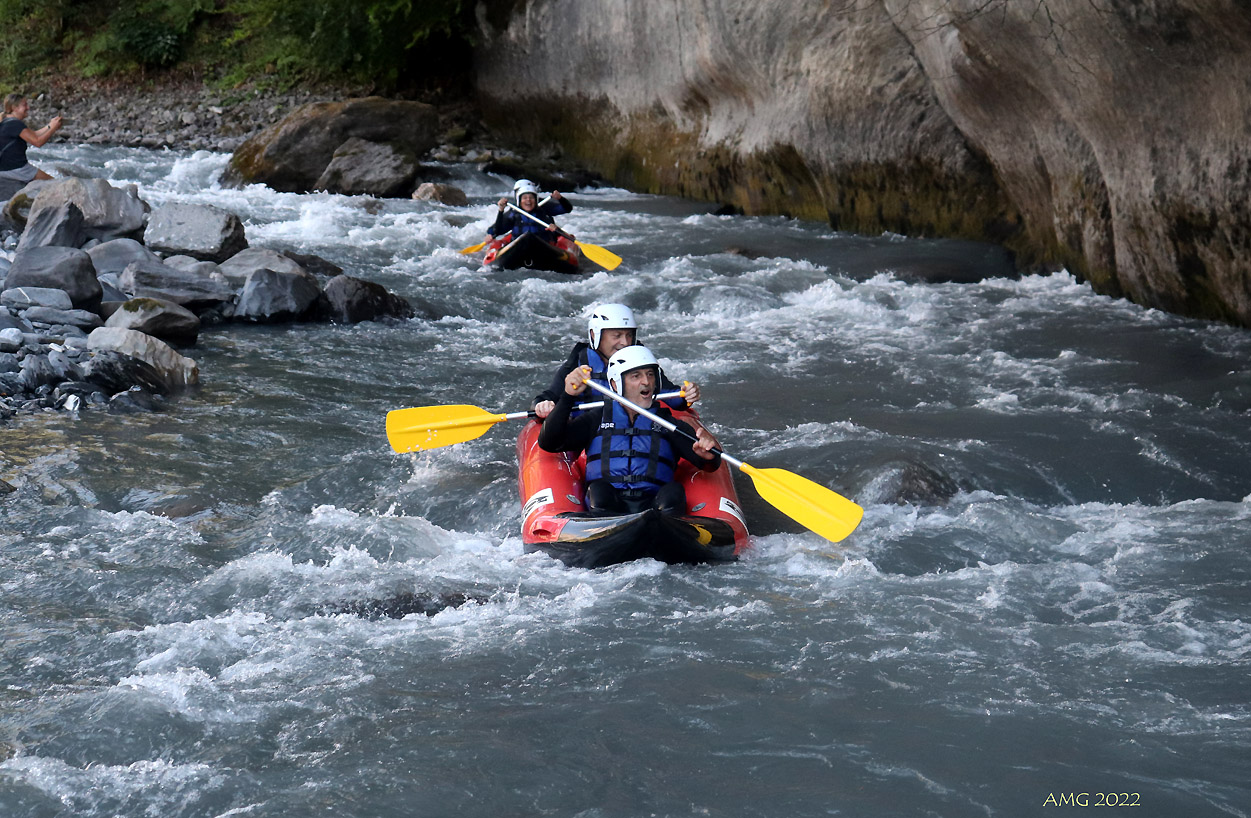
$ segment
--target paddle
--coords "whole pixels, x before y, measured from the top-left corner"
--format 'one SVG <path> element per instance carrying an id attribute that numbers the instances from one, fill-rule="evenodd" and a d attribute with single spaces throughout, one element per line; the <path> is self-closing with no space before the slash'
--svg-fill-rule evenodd
<path id="1" fill-rule="evenodd" d="M 389 443 L 396 452 L 405 452 L 427 450 L 469 441 L 480 437 L 494 424 L 504 421 L 536 416 L 533 411 L 502 414 L 494 414 L 475 406 L 465 405 L 438 405 L 394 410 L 387 414 L 386 429 Z M 576 405 L 577 410 L 595 409 L 604 405 L 604 400 Z M 682 391 L 659 394 L 658 400 L 685 396 Z"/>
<path id="2" fill-rule="evenodd" d="M 776 468 L 758 469 L 717 450 L 724 460 L 739 468 L 751 477 L 760 496 L 775 507 L 810 530 L 833 542 L 839 542 L 854 531 L 863 516 L 863 509 L 855 503 L 825 487 L 793 473 Z M 663 427 L 695 442 L 697 437 L 678 429 L 675 425 L 607 388 L 588 379 L 584 383 L 597 391 L 630 408 Z"/>
<path id="3" fill-rule="evenodd" d="M 462 254 L 471 254 L 482 250 L 491 241 L 491 237 L 482 242 L 465 248 L 459 251 Z M 539 202 L 539 207 L 551 200 L 550 195 Z"/>
<path id="4" fill-rule="evenodd" d="M 574 242 L 588 258 L 605 269 L 611 271 L 622 263 L 622 258 L 602 247 L 593 244 L 577 241 L 569 234 L 553 224 L 544 222 L 526 211 L 508 202 L 507 207 L 523 215 L 546 228 L 555 227 L 557 232 Z"/>

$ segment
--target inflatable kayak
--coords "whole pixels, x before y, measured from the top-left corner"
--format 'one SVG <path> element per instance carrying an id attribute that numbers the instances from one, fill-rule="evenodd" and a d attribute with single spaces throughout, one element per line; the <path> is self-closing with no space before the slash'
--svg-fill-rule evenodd
<path id="1" fill-rule="evenodd" d="M 522 536 L 526 553 L 542 551 L 572 567 L 598 567 L 647 557 L 675 565 L 733 561 L 749 545 L 749 537 L 728 463 L 713 472 L 703 472 L 682 461 L 675 477 L 685 486 L 688 513 L 678 516 L 651 509 L 637 513 L 610 515 L 588 512 L 583 506 L 585 454 L 544 452 L 537 444 L 541 423 L 529 421 L 518 436 L 519 490 L 522 506 Z M 690 422 L 698 418 L 690 412 L 674 412 L 675 417 Z"/>
<path id="2" fill-rule="evenodd" d="M 576 244 L 563 236 L 559 236 L 554 245 L 533 233 L 522 233 L 517 239 L 511 239 L 511 234 L 489 242 L 483 263 L 494 269 L 512 270 L 525 268 L 571 274 L 579 273 L 580 254 Z"/>

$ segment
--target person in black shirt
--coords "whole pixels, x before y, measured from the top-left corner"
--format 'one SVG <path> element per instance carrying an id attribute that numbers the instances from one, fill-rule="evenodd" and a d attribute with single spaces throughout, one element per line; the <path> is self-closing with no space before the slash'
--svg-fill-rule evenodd
<path id="1" fill-rule="evenodd" d="M 4 100 L 4 116 L 0 123 L 0 178 L 24 183 L 39 179 L 52 179 L 50 175 L 30 164 L 26 156 L 27 146 L 41 147 L 62 127 L 62 119 L 58 114 L 46 125 L 36 130 L 29 129 L 24 121 L 29 111 L 29 102 L 25 96 L 17 93 L 9 93 Z"/>

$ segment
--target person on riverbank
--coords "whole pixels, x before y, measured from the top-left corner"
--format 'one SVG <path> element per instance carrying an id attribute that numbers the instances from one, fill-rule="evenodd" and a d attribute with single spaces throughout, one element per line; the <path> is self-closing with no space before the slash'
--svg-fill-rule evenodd
<path id="1" fill-rule="evenodd" d="M 589 367 L 592 379 L 607 386 L 607 362 L 613 353 L 637 343 L 637 321 L 631 309 L 622 303 L 600 304 L 593 308 L 588 323 L 588 342 L 577 342 L 565 361 L 557 370 L 549 386 L 534 399 L 532 407 L 539 419 L 544 419 L 550 414 L 563 390 L 566 377 L 574 369 L 584 366 Z M 685 397 L 667 399 L 665 403 L 670 409 L 681 410 L 689 409 L 700 397 L 698 384 L 687 382 L 684 386 Z M 679 389 L 660 371 L 660 392 L 675 392 Z"/>
<path id="2" fill-rule="evenodd" d="M 50 175 L 29 163 L 26 154 L 27 146 L 42 147 L 62 126 L 63 121 L 60 115 L 55 116 L 44 126 L 34 131 L 26 126 L 25 119 L 29 111 L 29 101 L 25 96 L 17 93 L 10 93 L 5 97 L 3 118 L 0 122 L 0 179 L 23 183 L 38 179 L 52 179 Z"/>
<path id="3" fill-rule="evenodd" d="M 608 386 L 614 392 L 675 425 L 678 431 L 670 431 L 614 399 L 573 419 L 569 418 L 575 399 L 588 390 L 589 367 L 580 367 L 567 374 L 559 399 L 543 424 L 537 443 L 547 452 L 586 452 L 586 505 L 588 510 L 609 513 L 633 513 L 654 507 L 671 514 L 683 514 L 687 507 L 684 487 L 674 479 L 679 460 L 683 458 L 702 471 L 713 471 L 720 466 L 719 442 L 703 426 L 696 428 L 673 417 L 669 409 L 654 400 L 661 381 L 660 367 L 654 355 L 642 344 L 623 348 L 610 356 L 607 372 Z"/>
<path id="4" fill-rule="evenodd" d="M 503 197 L 497 202 L 498 212 L 495 223 L 488 229 L 487 242 L 511 233 L 516 237 L 523 233 L 534 233 L 550 243 L 555 243 L 560 234 L 554 220 L 556 216 L 571 212 L 574 206 L 558 191 L 553 191 L 548 200 L 540 205 L 538 196 L 539 190 L 533 182 L 523 179 L 514 184 L 514 194 L 517 207 L 544 223 L 545 227 L 509 208 L 509 198 Z"/>

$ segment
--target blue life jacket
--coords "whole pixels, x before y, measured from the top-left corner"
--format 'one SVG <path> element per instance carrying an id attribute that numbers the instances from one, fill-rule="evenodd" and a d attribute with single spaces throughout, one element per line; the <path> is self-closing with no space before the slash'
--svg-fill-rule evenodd
<path id="1" fill-rule="evenodd" d="M 554 217 L 570 211 L 552 201 L 534 208 L 530 213 L 545 224 L 540 225 L 530 218 L 511 210 L 507 210 L 502 213 L 493 227 L 487 231 L 495 237 L 511 231 L 514 240 L 524 233 L 535 233 L 550 243 L 555 243 L 558 234 L 547 231 L 547 225 L 554 223 Z"/>
<path id="2" fill-rule="evenodd" d="M 617 489 L 637 489 L 651 494 L 674 478 L 678 455 L 668 440 L 664 430 L 642 415 L 637 416 L 632 426 L 625 408 L 620 404 L 613 401 L 611 414 L 605 409 L 599 435 L 593 439 L 587 448 L 586 467 L 586 481 L 606 479 Z M 656 413 L 663 417 L 669 412 L 660 408 Z"/>

